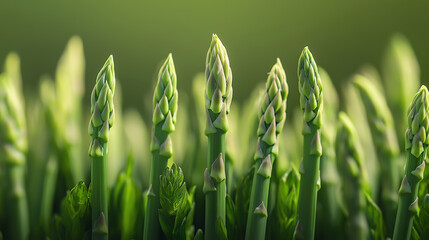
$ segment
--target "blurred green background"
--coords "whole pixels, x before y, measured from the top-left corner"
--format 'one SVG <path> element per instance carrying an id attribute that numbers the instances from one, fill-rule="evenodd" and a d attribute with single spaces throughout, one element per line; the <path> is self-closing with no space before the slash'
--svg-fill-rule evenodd
<path id="1" fill-rule="evenodd" d="M 95 80 L 95 76 L 109 54 L 114 54 L 117 78 L 122 84 L 125 108 L 136 107 L 148 117 L 150 112 L 152 89 L 159 65 L 169 52 L 173 53 L 178 79 L 179 91 L 190 93 L 190 81 L 199 72 L 204 71 L 205 57 L 213 33 L 217 33 L 227 48 L 233 72 L 234 101 L 242 102 L 257 83 L 263 83 L 276 57 L 281 59 L 287 74 L 290 90 L 289 106 L 298 106 L 296 67 L 299 55 L 303 47 L 308 45 L 316 58 L 317 63 L 327 70 L 339 89 L 344 81 L 366 63 L 374 64 L 379 70 L 386 46 L 392 34 L 398 32 L 404 34 L 412 45 L 420 64 L 422 82 L 427 83 L 429 61 L 428 2 L 409 4 L 382 1 L 358 2 L 338 1 L 308 2 L 304 3 L 281 1 L 260 2 L 256 1 L 185 1 L 160 1 L 152 3 L 132 1 L 118 2 L 111 1 L 101 2 L 61 1 L 9 2 L 1 1 L 0 6 L 0 63 L 1 67 L 8 52 L 15 51 L 21 56 L 25 95 L 37 94 L 36 87 L 42 74 L 53 75 L 59 58 L 71 36 L 78 35 L 83 39 L 86 61 L 86 99 L 89 100 L 89 91 Z"/>

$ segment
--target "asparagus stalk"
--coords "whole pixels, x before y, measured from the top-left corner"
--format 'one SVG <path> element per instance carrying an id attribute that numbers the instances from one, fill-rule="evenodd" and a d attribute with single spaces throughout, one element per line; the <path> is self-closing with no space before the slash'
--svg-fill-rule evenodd
<path id="1" fill-rule="evenodd" d="M 360 144 L 353 124 L 344 111 L 339 114 L 339 126 L 336 138 L 336 145 L 337 167 L 341 177 L 342 189 L 344 200 L 348 211 L 347 228 L 348 239 L 369 239 L 369 229 L 365 214 L 366 208 L 366 203 L 364 185 L 364 177 L 362 169 L 362 158 Z"/>
<path id="2" fill-rule="evenodd" d="M 144 222 L 144 234 L 143 238 L 146 240 L 153 239 L 159 239 L 160 229 L 158 213 L 160 206 L 160 201 L 159 194 L 160 184 L 159 179 L 167 165 L 168 160 L 173 154 L 172 142 L 170 134 L 175 130 L 178 97 L 177 88 L 177 79 L 172 56 L 170 53 L 159 71 L 157 83 L 153 98 L 153 116 L 152 120 L 153 124 L 151 147 L 152 157 L 150 177 L 150 186 L 148 192 L 148 199 Z"/>
<path id="3" fill-rule="evenodd" d="M 207 167 L 204 173 L 204 182 L 203 191 L 206 195 L 205 208 L 205 236 L 208 240 L 220 238 L 216 233 L 216 228 L 217 224 L 226 224 L 225 219 L 226 195 L 225 146 L 225 135 L 228 130 L 228 121 L 227 116 L 229 112 L 233 94 L 232 85 L 232 74 L 226 49 L 223 45 L 218 36 L 214 34 L 212 40 L 206 59 L 206 67 L 205 71 L 206 79 L 205 104 L 206 114 L 206 126 L 205 133 L 208 138 L 208 148 Z"/>
<path id="4" fill-rule="evenodd" d="M 304 137 L 303 154 L 303 158 L 300 171 L 301 173 L 298 212 L 297 237 L 302 237 L 307 240 L 314 239 L 316 214 L 317 192 L 320 187 L 320 158 L 322 154 L 322 147 L 320 137 L 320 130 L 322 123 L 322 116 L 323 100 L 322 85 L 317 66 L 315 61 L 307 46 L 305 47 L 299 59 L 298 66 L 299 89 L 300 95 L 300 106 L 303 113 L 304 122 L 302 132 Z"/>
<path id="5" fill-rule="evenodd" d="M 254 158 L 255 162 L 254 174 L 248 214 L 246 230 L 246 239 L 265 239 L 266 226 L 268 215 L 267 211 L 268 201 L 268 196 L 272 171 L 272 166 L 278 155 L 278 138 L 283 128 L 286 117 L 286 104 L 288 93 L 288 86 L 286 82 L 286 76 L 279 58 L 269 73 L 266 85 L 265 93 L 262 102 L 259 126 L 257 132 L 258 137 L 257 148 Z"/>
<path id="6" fill-rule="evenodd" d="M 368 121 L 376 149 L 378 158 L 380 162 L 381 172 L 381 198 L 380 198 L 382 202 L 381 207 L 386 222 L 387 232 L 387 236 L 392 236 L 394 223 L 395 223 L 395 213 L 398 202 L 397 190 L 399 185 L 399 178 L 398 169 L 396 161 L 399 153 L 399 149 L 395 131 L 393 119 L 390 111 L 384 98 L 371 81 L 362 76 L 356 75 L 354 78 L 354 84 L 359 91 L 365 106 Z"/>
<path id="7" fill-rule="evenodd" d="M 19 86 L 9 75 L 4 74 L 0 76 L 0 161 L 5 169 L 5 202 L 7 207 L 6 212 L 7 225 L 5 235 L 5 239 L 10 239 L 23 240 L 28 238 L 29 232 L 29 217 L 25 184 L 26 155 L 27 149 L 26 123 L 24 113 L 24 105 Z"/>
<path id="8" fill-rule="evenodd" d="M 399 204 L 397 212 L 393 238 L 395 240 L 410 239 L 413 222 L 413 217 L 419 212 L 418 201 L 418 194 L 419 182 L 423 179 L 423 175 L 425 167 L 425 159 L 427 155 L 427 148 L 429 144 L 429 138 L 428 134 L 429 126 L 429 120 L 428 116 L 429 110 L 429 94 L 426 86 L 422 86 L 415 96 L 408 110 L 408 127 L 405 133 L 405 148 L 407 152 L 407 159 L 405 169 L 405 174 L 399 190 Z"/>
<path id="9" fill-rule="evenodd" d="M 96 83 L 91 95 L 91 117 L 89 125 L 89 134 L 92 138 L 89 150 L 89 155 L 91 159 L 91 176 L 92 198 L 92 239 L 98 240 L 101 239 L 108 240 L 108 208 L 107 185 L 107 171 L 106 166 L 108 147 L 109 133 L 114 121 L 114 112 L 113 97 L 115 89 L 115 77 L 113 57 L 111 55 L 107 60 L 97 76 Z"/>

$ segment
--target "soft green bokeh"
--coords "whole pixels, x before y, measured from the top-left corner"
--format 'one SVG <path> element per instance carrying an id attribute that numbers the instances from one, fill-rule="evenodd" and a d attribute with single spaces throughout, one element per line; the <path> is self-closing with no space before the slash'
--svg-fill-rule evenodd
<path id="1" fill-rule="evenodd" d="M 117 78 L 121 80 L 124 94 L 124 108 L 137 107 L 148 121 L 152 110 L 142 103 L 146 95 L 151 95 L 157 70 L 165 56 L 171 52 L 175 59 L 179 91 L 191 92 L 191 81 L 196 73 L 204 71 L 204 61 L 212 33 L 218 33 L 228 51 L 234 78 L 234 101 L 242 102 L 257 83 L 264 82 L 267 70 L 275 57 L 280 58 L 288 75 L 291 89 L 298 89 L 295 71 L 300 52 L 304 46 L 310 46 L 317 62 L 328 69 L 333 81 L 337 83 L 357 71 L 363 63 L 370 63 L 380 69 L 382 56 L 389 39 L 396 31 L 404 34 L 412 45 L 422 68 L 421 75 L 424 80 L 429 74 L 429 52 L 427 24 L 429 20 L 427 1 L 413 4 L 385 2 L 360 1 L 356 2 L 330 1 L 311 2 L 277 1 L 266 2 L 256 1 L 163 1 L 145 2 L 135 1 L 117 2 L 113 1 L 101 2 L 58 2 L 45 0 L 34 2 L 17 2 L 5 1 L 0 3 L 0 63 L 4 60 L 7 53 L 14 50 L 21 56 L 24 86 L 27 95 L 34 92 L 41 75 L 47 73 L 53 75 L 58 60 L 69 38 L 74 35 L 81 36 L 85 48 L 86 64 L 86 89 L 90 88 L 101 62 L 111 54 L 115 56 Z M 298 103 L 298 91 L 291 91 L 288 103 L 295 107 Z M 89 93 L 87 89 L 84 96 L 89 100 Z"/>

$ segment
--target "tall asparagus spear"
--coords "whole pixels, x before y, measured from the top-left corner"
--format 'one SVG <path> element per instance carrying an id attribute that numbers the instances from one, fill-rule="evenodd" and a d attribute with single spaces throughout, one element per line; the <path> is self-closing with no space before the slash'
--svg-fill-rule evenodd
<path id="1" fill-rule="evenodd" d="M 324 113 L 322 117 L 325 126 L 321 130 L 321 142 L 323 150 L 320 166 L 322 188 L 319 193 L 317 210 L 318 208 L 318 214 L 316 220 L 316 232 L 319 237 L 333 239 L 333 238 L 340 239 L 344 238 L 344 235 L 340 233 L 339 229 L 341 229 L 341 211 L 339 199 L 340 187 L 339 175 L 336 166 L 335 142 L 338 112 L 339 106 L 339 99 L 334 86 L 327 72 L 319 67 L 319 74 L 323 80 L 324 100 Z"/>
<path id="2" fill-rule="evenodd" d="M 91 117 L 89 125 L 89 133 L 92 138 L 89 150 L 89 155 L 91 159 L 91 176 L 92 198 L 92 239 L 99 240 L 103 239 L 108 240 L 108 208 L 106 163 L 108 148 L 109 133 L 114 121 L 114 114 L 113 97 L 115 89 L 115 77 L 113 57 L 111 55 L 107 60 L 97 76 L 96 83 L 91 95 Z"/>
<path id="3" fill-rule="evenodd" d="M 361 150 L 359 141 L 353 124 L 344 111 L 339 114 L 339 126 L 336 138 L 336 145 L 337 167 L 341 177 L 341 182 L 343 183 L 342 190 L 346 207 L 348 212 L 347 225 L 347 239 L 360 239 L 364 240 L 369 238 L 369 229 L 365 214 L 366 204 L 364 186 L 364 181 L 365 181 L 362 169 Z"/>
<path id="4" fill-rule="evenodd" d="M 358 75 L 354 77 L 354 84 L 360 93 L 366 109 L 368 121 L 375 146 L 376 146 L 377 156 L 380 162 L 381 172 L 381 198 L 382 203 L 381 208 L 386 222 L 387 232 L 387 236 L 392 236 L 395 219 L 395 214 L 398 202 L 397 190 L 399 186 L 399 178 L 398 169 L 396 161 L 399 153 L 399 149 L 392 116 L 390 111 L 384 98 L 371 81 L 362 76 Z"/>
<path id="5" fill-rule="evenodd" d="M 29 217 L 25 184 L 26 155 L 27 149 L 26 123 L 24 113 L 24 104 L 21 93 L 20 84 L 13 81 L 13 79 L 6 74 L 0 75 L 0 159 L 1 165 L 6 169 L 4 170 L 6 185 L 5 195 L 7 226 L 5 236 L 6 239 L 12 239 L 23 240 L 28 238 L 29 230 Z"/>
<path id="6" fill-rule="evenodd" d="M 257 149 L 255 155 L 255 168 L 248 214 L 246 230 L 246 239 L 265 239 L 266 226 L 268 215 L 266 207 L 268 202 L 268 196 L 273 163 L 278 154 L 278 138 L 283 128 L 286 117 L 286 104 L 288 93 L 288 86 L 286 82 L 286 75 L 278 58 L 276 63 L 272 68 L 267 79 L 266 88 L 262 103 L 259 127 L 257 131 L 258 138 Z"/>
<path id="7" fill-rule="evenodd" d="M 423 175 L 425 167 L 425 159 L 427 155 L 427 150 L 429 143 L 429 138 L 428 134 L 429 126 L 429 120 L 428 116 L 429 110 L 429 94 L 426 86 L 422 86 L 415 96 L 408 110 L 408 127 L 405 133 L 405 148 L 407 152 L 407 159 L 405 169 L 405 174 L 399 190 L 399 204 L 397 212 L 393 238 L 395 240 L 410 239 L 413 222 L 413 218 L 419 210 L 418 203 L 418 192 L 419 182 L 423 179 Z"/>
<path id="8" fill-rule="evenodd" d="M 299 89 L 300 95 L 300 106 L 303 113 L 304 122 L 302 132 L 304 137 L 303 154 L 303 158 L 300 171 L 301 171 L 300 189 L 299 196 L 298 215 L 297 236 L 301 236 L 307 240 L 314 239 L 316 213 L 317 193 L 320 182 L 320 158 L 322 154 L 322 149 L 320 137 L 320 130 L 322 123 L 322 116 L 323 100 L 322 85 L 317 66 L 315 61 L 307 46 L 305 47 L 299 59 L 298 66 Z"/>
<path id="9" fill-rule="evenodd" d="M 207 167 L 204 173 L 204 185 L 203 190 L 206 195 L 205 218 L 205 233 L 206 239 L 217 239 L 216 228 L 216 224 L 226 224 L 225 219 L 226 194 L 225 153 L 225 135 L 228 130 L 228 121 L 227 116 L 229 112 L 233 94 L 232 85 L 232 72 L 229 63 L 227 52 L 217 35 L 213 34 L 212 41 L 206 59 L 206 67 L 205 71 L 206 79 L 205 103 L 206 113 L 206 128 L 205 133 L 208 138 L 208 148 Z"/>
<path id="10" fill-rule="evenodd" d="M 159 192 L 160 188 L 160 184 L 159 179 L 167 165 L 168 160 L 173 154 L 173 148 L 170 135 L 175 129 L 178 97 L 177 88 L 177 79 L 172 56 L 170 53 L 162 66 L 158 74 L 158 79 L 153 98 L 153 116 L 152 120 L 153 124 L 151 147 L 152 157 L 150 179 L 150 187 L 148 191 L 148 199 L 144 222 L 144 234 L 143 238 L 146 240 L 159 239 L 160 228 L 159 221 L 158 212 L 160 208 Z"/>

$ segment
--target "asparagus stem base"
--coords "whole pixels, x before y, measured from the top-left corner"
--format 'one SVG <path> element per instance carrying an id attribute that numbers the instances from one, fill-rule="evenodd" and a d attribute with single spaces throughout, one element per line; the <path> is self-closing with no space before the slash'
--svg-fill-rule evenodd
<path id="1" fill-rule="evenodd" d="M 92 234 L 92 240 L 108 240 L 108 231 L 104 232 L 96 231 L 98 223 L 105 224 L 107 231 L 108 221 L 108 197 L 107 190 L 108 192 L 107 183 L 107 166 L 106 162 L 107 152 L 107 143 L 104 143 L 103 146 L 104 152 L 103 157 L 91 157 L 91 172 L 92 204 L 92 225 L 93 229 Z"/>

